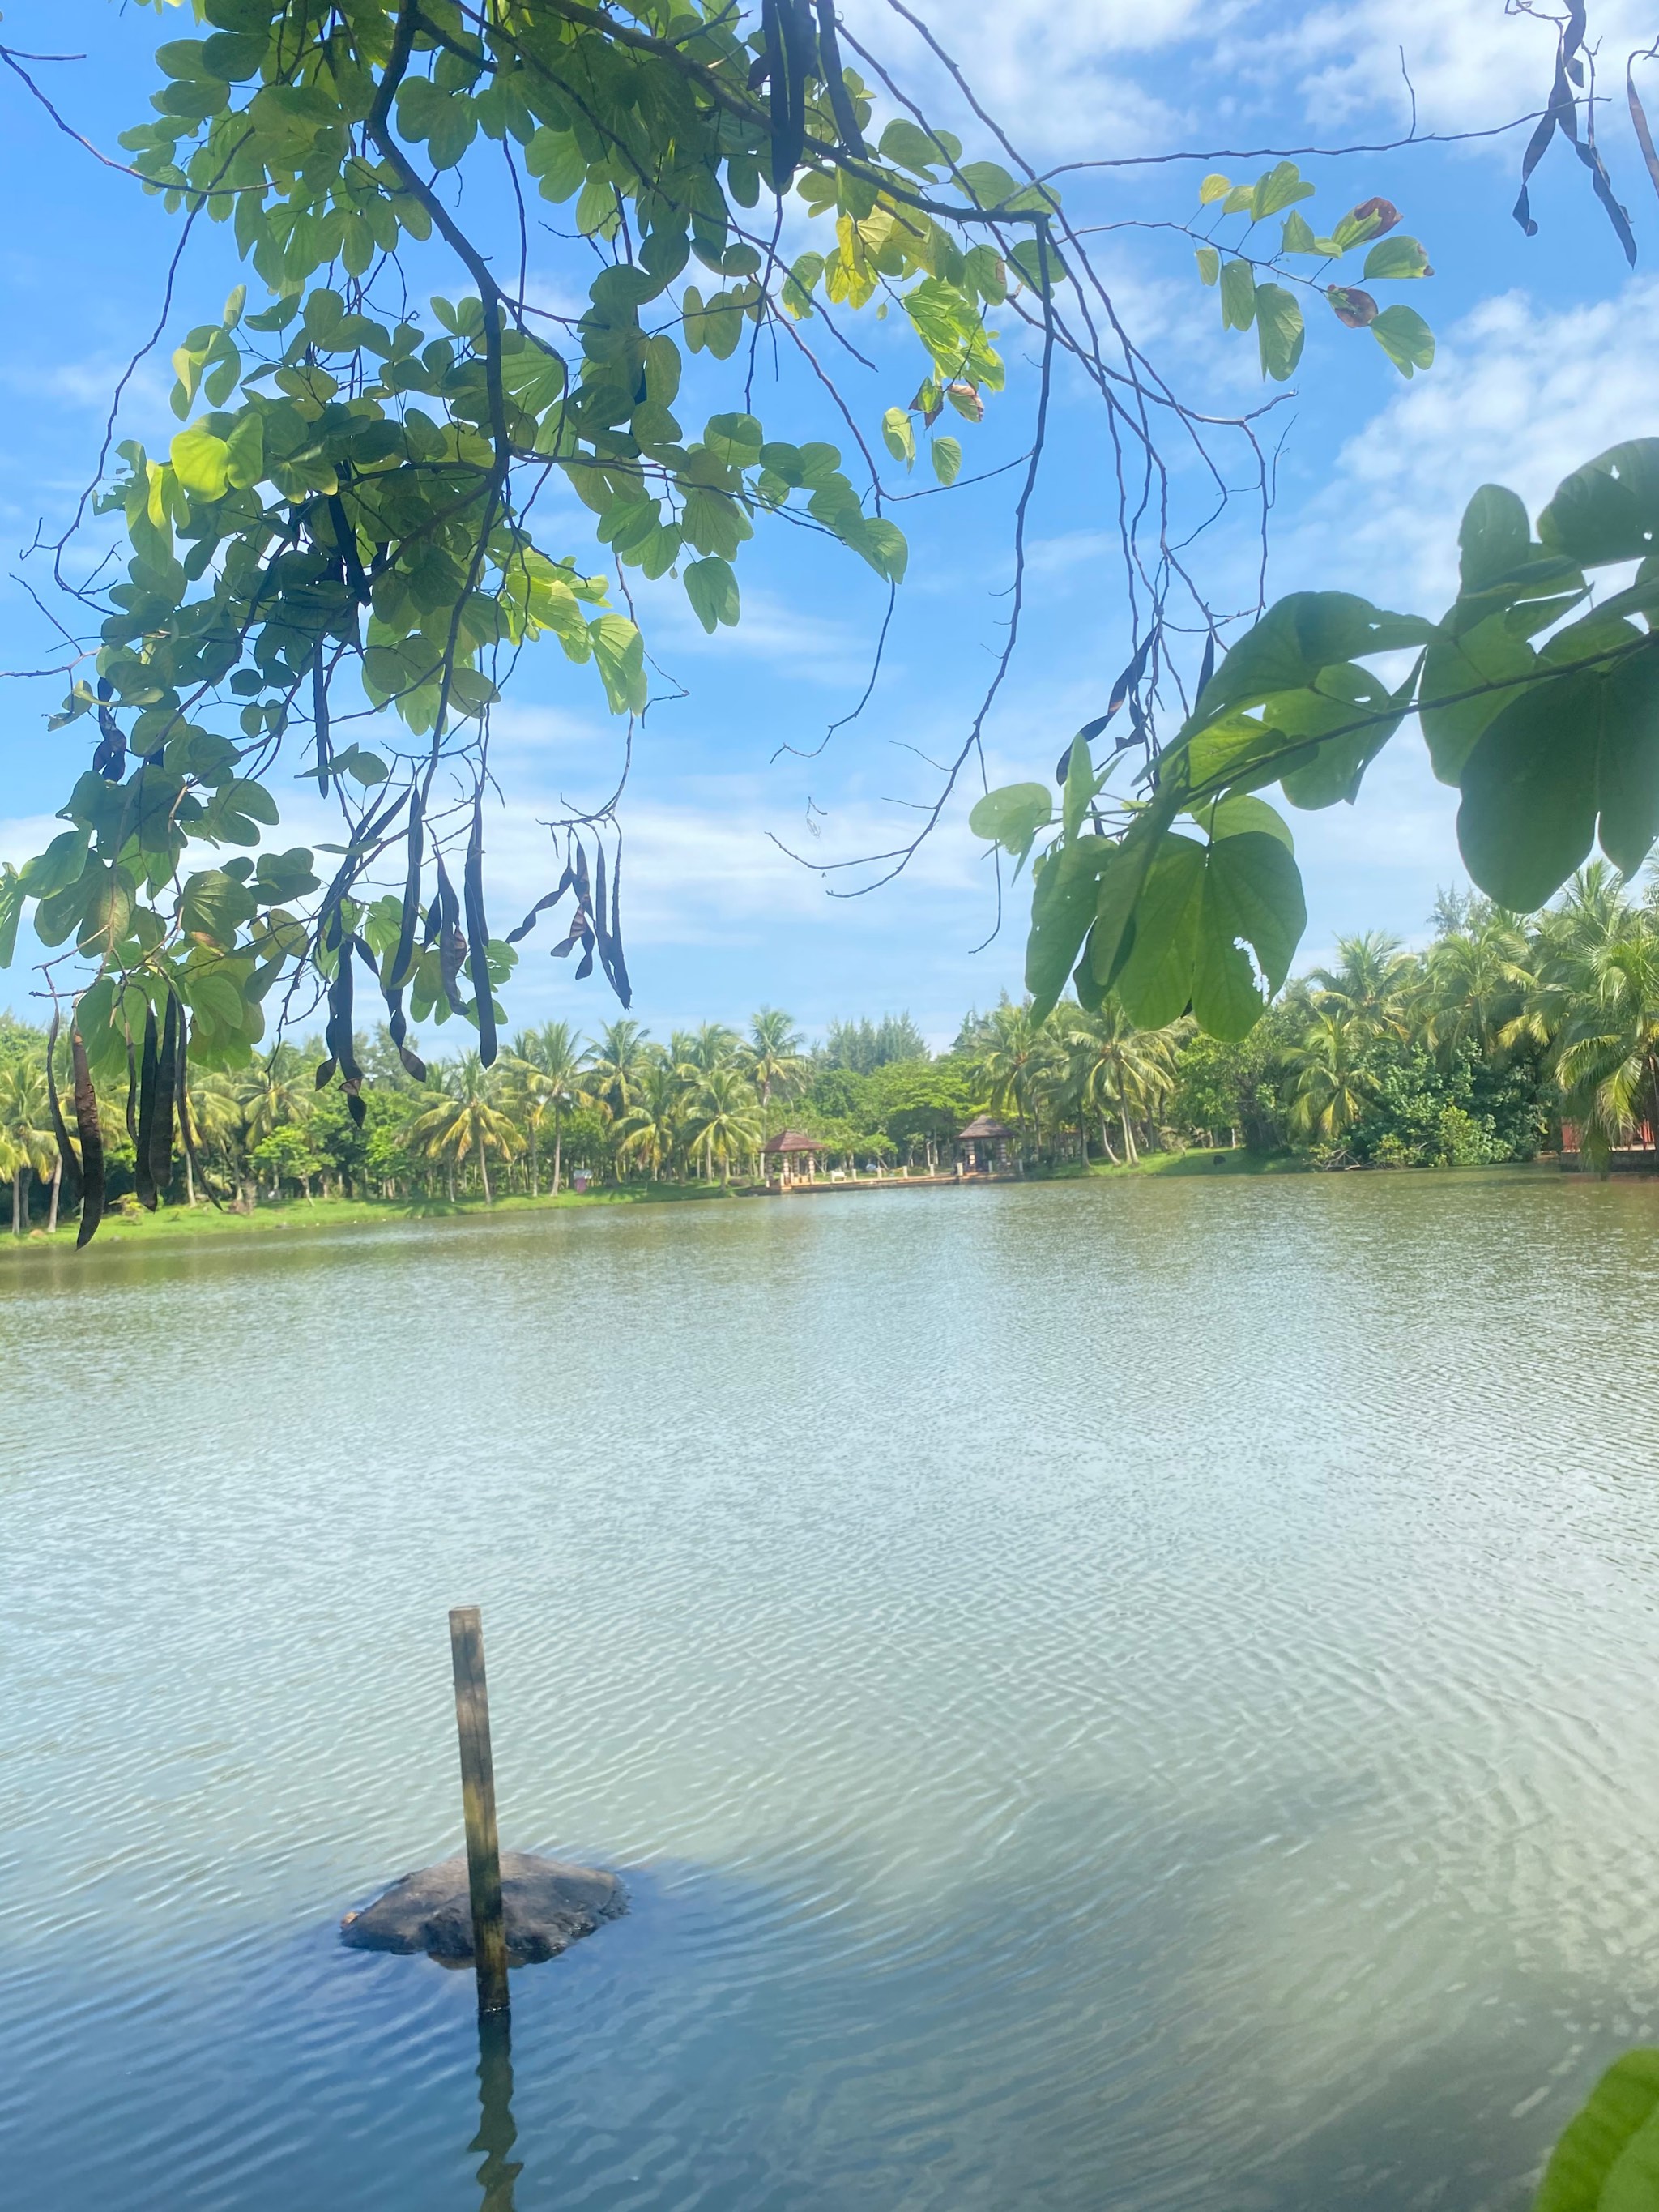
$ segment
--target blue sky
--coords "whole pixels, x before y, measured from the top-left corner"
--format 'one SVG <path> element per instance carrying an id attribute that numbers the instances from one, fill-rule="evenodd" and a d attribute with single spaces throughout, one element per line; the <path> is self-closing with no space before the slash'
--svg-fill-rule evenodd
<path id="1" fill-rule="evenodd" d="M 866 899 L 836 900 L 773 840 L 829 860 L 890 845 L 936 781 L 921 757 L 953 754 L 989 672 L 1006 615 L 1015 476 L 896 508 L 913 546 L 881 683 L 868 709 L 816 759 L 773 758 L 781 744 L 813 747 L 862 691 L 884 592 L 853 556 L 787 532 L 763 532 L 740 559 L 744 623 L 705 640 L 672 583 L 644 592 L 639 608 L 667 698 L 647 718 L 626 802 L 628 933 L 639 1015 L 655 1030 L 781 1004 L 811 1031 L 835 1017 L 906 1009 L 941 1043 L 967 1008 L 1019 988 L 1024 908 L 979 952 L 994 913 L 982 849 L 965 830 L 967 793 L 900 881 Z M 1633 7 L 1596 10 L 1610 106 L 1601 128 L 1643 255 L 1632 274 L 1577 167 L 1557 147 L 1535 180 L 1536 240 L 1510 220 L 1524 131 L 1467 146 L 1304 161 L 1326 219 L 1372 192 L 1395 199 L 1439 273 L 1397 294 L 1427 315 L 1440 343 L 1435 368 L 1407 386 L 1371 340 L 1321 317 L 1273 429 L 1283 433 L 1268 590 L 1342 586 L 1387 604 L 1437 613 L 1453 587 L 1456 516 L 1479 482 L 1509 481 L 1535 506 L 1566 470 L 1618 439 L 1659 432 L 1659 210 L 1623 117 L 1623 56 L 1638 40 Z M 1038 165 L 1166 150 L 1389 140 L 1408 118 L 1401 51 L 1425 131 L 1496 125 L 1540 105 L 1551 75 L 1553 32 L 1491 0 L 1386 0 L 1303 9 L 1163 0 L 1003 0 L 995 9 L 925 9 L 1017 143 Z M 176 223 L 129 180 L 100 168 L 7 78 L 0 86 L 4 323 L 0 328 L 0 655 L 15 669 L 57 657 L 20 578 L 49 596 L 41 559 L 21 557 L 40 520 L 55 536 L 93 467 L 114 376 L 157 316 Z M 1109 460 L 1099 402 L 1060 377 L 1048 467 L 1031 509 L 1030 602 L 1020 656 L 986 732 L 993 781 L 1046 776 L 1073 727 L 1102 708 L 1128 631 L 1111 538 Z M 1293 817 L 1310 904 L 1303 965 L 1364 927 L 1419 939 L 1437 886 L 1460 882 L 1450 794 L 1433 783 L 1414 731 L 1383 757 L 1357 808 Z M 545 645 L 523 660 L 494 744 L 506 805 L 489 827 L 498 929 L 545 888 L 546 817 L 614 782 L 619 738 L 592 678 Z M 1102 235 L 1099 260 L 1124 323 L 1188 401 L 1227 415 L 1275 395 L 1257 380 L 1254 337 L 1224 336 L 1185 240 L 1152 228 Z M 88 58 L 40 70 L 62 109 L 101 146 L 146 112 L 154 43 L 188 25 L 100 0 L 12 0 L 7 41 Z M 25 858 L 82 761 L 84 729 L 46 733 L 62 679 L 13 684 L 0 725 L 0 857 Z M 1067 209 L 1090 225 L 1191 220 L 1206 167 L 1247 178 L 1263 164 L 1197 161 L 1067 180 Z M 237 272 L 221 233 L 185 258 L 164 347 L 132 381 L 122 429 L 157 442 L 171 429 L 165 352 L 217 307 Z M 591 1028 L 616 1012 L 599 980 L 580 986 L 532 940 L 507 998 L 514 1021 L 565 1015 Z M 933 116 L 988 149 L 910 33 L 877 0 L 848 0 L 848 21 L 890 54 Z M 965 475 L 1023 449 L 1035 378 L 1011 326 L 1008 392 L 981 430 L 963 432 Z M 867 438 L 917 377 L 894 331 L 870 330 L 875 371 L 846 387 Z M 839 437 L 817 399 L 789 372 L 755 407 L 782 434 Z M 538 233 L 532 278 L 550 303 L 573 297 L 581 266 L 568 243 Z M 1243 589 L 1249 550 L 1243 526 L 1211 539 L 1205 573 L 1219 601 Z M 572 501 L 548 511 L 550 550 L 581 549 L 581 510 Z M 0 1000 L 27 1006 L 26 938 Z M 435 258 L 429 289 L 462 289 Z"/>

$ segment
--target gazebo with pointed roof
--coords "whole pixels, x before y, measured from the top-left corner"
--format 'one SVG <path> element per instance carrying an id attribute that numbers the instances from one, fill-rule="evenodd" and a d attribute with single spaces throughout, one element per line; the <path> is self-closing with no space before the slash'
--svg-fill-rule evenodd
<path id="1" fill-rule="evenodd" d="M 1016 1140 L 1014 1132 L 988 1114 L 981 1114 L 959 1132 L 955 1140 L 960 1166 L 965 1175 L 988 1175 L 1010 1173 L 1012 1164 L 1012 1148 Z"/>
<path id="2" fill-rule="evenodd" d="M 785 1183 L 799 1179 L 802 1172 L 808 1182 L 815 1180 L 817 1158 L 828 1149 L 823 1142 L 798 1130 L 786 1130 L 763 1146 L 763 1157 Z"/>

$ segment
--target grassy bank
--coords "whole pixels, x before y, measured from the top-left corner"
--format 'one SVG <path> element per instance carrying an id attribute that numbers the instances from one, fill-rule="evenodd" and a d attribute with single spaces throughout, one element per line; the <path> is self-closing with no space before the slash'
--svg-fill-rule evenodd
<path id="1" fill-rule="evenodd" d="M 1137 1176 L 1198 1176 L 1212 1179 L 1221 1174 L 1255 1176 L 1311 1173 L 1313 1164 L 1304 1156 L 1287 1153 L 1261 1154 L 1239 1147 L 1144 1154 L 1133 1163 L 1091 1163 L 1088 1172 L 1091 1178 Z"/>
<path id="2" fill-rule="evenodd" d="M 313 1231 L 395 1222 L 489 1218 L 533 1211 L 715 1200 L 729 1194 L 718 1184 L 662 1182 L 594 1188 L 583 1194 L 563 1191 L 557 1196 L 503 1195 L 486 1207 L 482 1200 L 297 1199 L 262 1201 L 249 1213 L 200 1202 L 196 1206 L 163 1206 L 154 1215 L 139 1209 L 107 1214 L 95 1240 L 100 1249 L 110 1245 Z M 0 1233 L 0 1261 L 73 1249 L 78 1223 L 70 1217 L 50 1237 L 38 1225 L 23 1239 Z"/>

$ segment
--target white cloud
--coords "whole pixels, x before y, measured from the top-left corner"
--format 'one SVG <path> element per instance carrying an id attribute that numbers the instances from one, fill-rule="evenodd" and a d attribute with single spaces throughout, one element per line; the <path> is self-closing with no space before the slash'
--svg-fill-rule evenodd
<path id="1" fill-rule="evenodd" d="M 1218 11 L 1193 0 L 1143 0 L 1143 4 L 1103 6 L 1095 0 L 1000 0 L 998 5 L 947 12 L 934 3 L 915 9 L 958 65 L 981 102 L 1035 160 L 1109 145 L 1115 153 L 1133 152 L 1170 142 L 1177 115 L 1163 97 L 1125 66 L 1126 56 L 1151 52 L 1188 36 L 1200 22 L 1212 33 Z M 856 32 L 934 120 L 955 126 L 981 153 L 994 151 L 941 64 L 891 10 L 872 0 L 857 0 L 843 11 Z M 891 105 L 883 95 L 878 112 L 890 113 Z"/>
<path id="2" fill-rule="evenodd" d="M 1289 80 L 1297 85 L 1310 115 L 1339 125 L 1358 115 L 1382 112 L 1404 124 L 1410 110 L 1401 59 L 1416 94 L 1420 129 L 1467 130 L 1493 126 L 1542 106 L 1551 82 L 1557 37 L 1553 22 L 1507 9 L 1502 0 L 1350 0 L 1349 3 L 1316 7 L 1286 21 L 1281 10 L 1255 7 L 1239 21 L 1220 58 L 1260 84 Z M 1632 0 L 1602 0 L 1592 27 L 1605 54 L 1619 56 L 1650 41 L 1653 30 Z M 1512 159 L 1508 138 L 1496 143 Z"/>
<path id="3" fill-rule="evenodd" d="M 1614 300 L 1551 313 L 1516 292 L 1485 302 L 1449 333 L 1431 372 L 1404 387 L 1340 452 L 1333 479 L 1275 548 L 1275 589 L 1298 588 L 1311 580 L 1358 591 L 1379 602 L 1435 614 L 1456 589 L 1457 522 L 1470 495 L 1485 481 L 1505 483 L 1519 493 L 1534 515 L 1562 477 L 1614 442 L 1659 433 L 1659 403 L 1650 367 L 1659 342 L 1659 279 L 1632 278 Z"/>

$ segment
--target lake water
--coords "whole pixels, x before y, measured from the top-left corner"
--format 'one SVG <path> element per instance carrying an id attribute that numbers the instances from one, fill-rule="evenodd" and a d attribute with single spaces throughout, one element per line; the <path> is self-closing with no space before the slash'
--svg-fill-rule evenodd
<path id="1" fill-rule="evenodd" d="M 1522 2207 L 1546 2147 L 1605 2061 L 1659 2030 L 1659 1188 L 1501 1173 L 945 1189 L 547 1216 L 66 1255 L 0 1271 L 0 2148 L 6 2201 L 34 2212 L 1318 2212 Z M 460 1842 L 447 1607 L 483 1605 L 504 1840 L 617 1868 L 634 1895 L 630 1917 L 514 1980 L 511 2066 L 480 2065 L 471 1976 L 341 1946 L 339 1915 Z"/>

